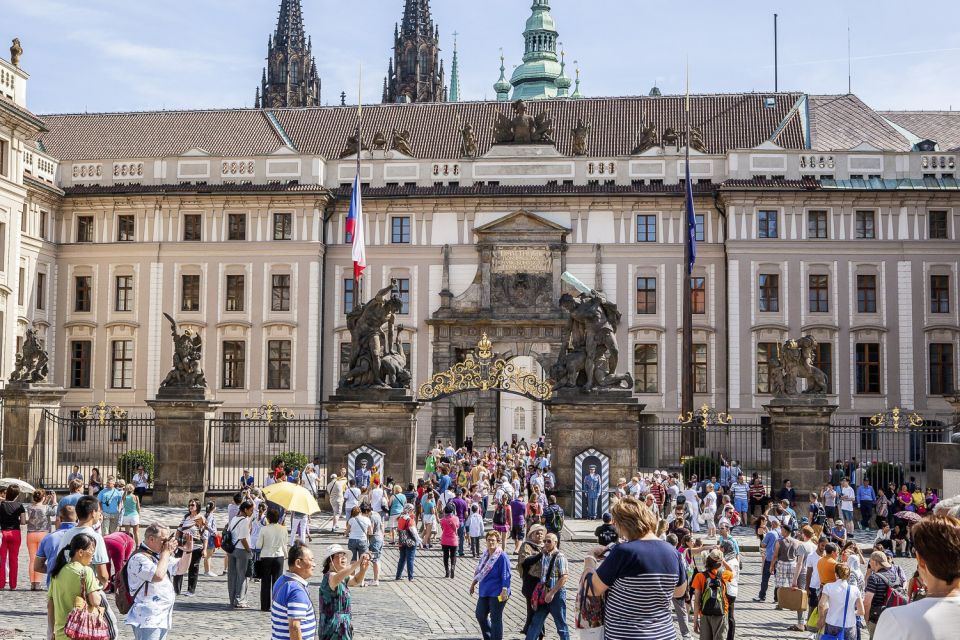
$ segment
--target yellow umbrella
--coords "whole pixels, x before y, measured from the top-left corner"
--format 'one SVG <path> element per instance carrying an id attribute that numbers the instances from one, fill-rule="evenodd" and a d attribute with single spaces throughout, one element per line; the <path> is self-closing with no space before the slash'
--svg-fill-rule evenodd
<path id="1" fill-rule="evenodd" d="M 262 491 L 266 499 L 279 505 L 287 510 L 309 515 L 321 511 L 320 507 L 312 494 L 305 487 L 284 481 L 264 487 Z"/>

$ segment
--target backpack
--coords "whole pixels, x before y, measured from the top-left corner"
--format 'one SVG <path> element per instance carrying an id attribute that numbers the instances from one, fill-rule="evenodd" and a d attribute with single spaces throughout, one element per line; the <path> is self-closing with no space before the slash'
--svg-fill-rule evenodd
<path id="1" fill-rule="evenodd" d="M 229 528 L 225 527 L 221 542 L 221 549 L 226 553 L 233 553 L 236 548 L 236 541 L 233 536 L 233 531 L 239 523 L 241 521 L 237 520 L 232 527 Z"/>
<path id="2" fill-rule="evenodd" d="M 884 577 L 878 574 L 878 576 L 886 585 L 886 589 L 884 597 L 882 601 L 875 597 L 871 604 L 871 609 L 868 613 L 870 622 L 877 622 L 881 613 L 887 608 L 905 605 L 909 603 L 909 597 L 905 590 L 902 578 L 896 584 Z"/>
<path id="3" fill-rule="evenodd" d="M 128 566 L 130 561 L 137 553 L 144 554 L 148 552 L 141 550 L 136 550 L 124 564 L 120 571 L 115 574 L 113 578 L 113 583 L 114 601 L 117 609 L 120 614 L 127 614 L 132 607 L 135 599 L 141 589 L 146 589 L 148 583 L 146 581 L 132 594 L 130 593 L 128 575 Z"/>
<path id="4" fill-rule="evenodd" d="M 500 526 L 505 525 L 506 523 L 505 509 L 502 506 L 498 505 L 494 512 L 493 519 L 493 524 Z"/>
<path id="5" fill-rule="evenodd" d="M 558 507 L 548 509 L 549 513 L 547 517 L 547 528 L 556 532 L 562 531 L 564 520 L 562 512 Z"/>
<path id="6" fill-rule="evenodd" d="M 726 589 L 718 570 L 716 577 L 710 577 L 707 572 L 702 572 L 706 580 L 706 584 L 701 599 L 701 614 L 709 616 L 721 616 L 725 615 L 725 611 L 724 598 Z"/>
<path id="7" fill-rule="evenodd" d="M 813 524 L 821 526 L 825 524 L 826 520 L 826 514 L 825 509 L 821 503 L 817 503 L 816 510 L 813 517 Z"/>

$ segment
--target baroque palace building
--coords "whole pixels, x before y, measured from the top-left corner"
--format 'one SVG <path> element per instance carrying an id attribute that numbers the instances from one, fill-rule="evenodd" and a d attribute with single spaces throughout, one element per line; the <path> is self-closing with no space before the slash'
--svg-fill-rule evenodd
<path id="1" fill-rule="evenodd" d="M 682 96 L 539 100 L 529 104 L 530 115 L 551 117 L 556 144 L 493 145 L 493 125 L 499 114 L 514 117 L 509 105 L 499 102 L 384 104 L 365 108 L 360 169 L 364 190 L 368 267 L 362 294 L 353 290 L 350 248 L 344 228 L 357 161 L 346 145 L 356 126 L 356 107 L 318 107 L 37 115 L 26 106 L 27 81 L 16 56 L 0 62 L 0 379 L 9 377 L 19 342 L 29 328 L 37 331 L 50 353 L 50 380 L 67 389 L 67 410 L 99 402 L 137 408 L 153 397 L 170 364 L 171 340 L 163 311 L 203 337 L 203 370 L 225 413 L 269 402 L 298 411 L 312 411 L 335 390 L 349 346 L 345 312 L 395 278 L 404 301 L 401 317 L 415 387 L 462 357 L 485 330 L 499 351 L 539 373 L 558 351 L 564 316 L 537 286 L 566 271 L 605 293 L 624 313 L 617 332 L 622 370 L 629 368 L 647 412 L 674 421 L 679 409 L 684 149 Z M 960 112 L 877 112 L 853 95 L 739 93 L 691 96 L 690 165 L 698 224 L 693 288 L 696 401 L 742 416 L 758 416 L 770 396 L 766 365 L 777 341 L 809 333 L 819 341 L 818 364 L 829 376 L 830 397 L 850 419 L 898 405 L 931 415 L 950 411 L 942 395 L 955 387 L 960 341 L 958 270 L 960 259 Z M 476 434 L 477 440 L 539 435 L 543 409 L 524 400 L 461 396 L 422 407 L 418 417 L 420 440 Z M 394 131 L 409 132 L 408 149 L 373 143 Z M 464 123 L 476 132 L 475 146 L 463 142 Z"/>

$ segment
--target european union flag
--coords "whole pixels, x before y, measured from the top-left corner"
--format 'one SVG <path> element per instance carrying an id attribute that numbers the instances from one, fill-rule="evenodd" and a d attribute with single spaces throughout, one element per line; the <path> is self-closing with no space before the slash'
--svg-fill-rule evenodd
<path id="1" fill-rule="evenodd" d="M 686 241 L 688 249 L 688 263 L 687 265 L 688 275 L 692 274 L 693 267 L 696 259 L 696 219 L 693 202 L 693 193 L 689 165 L 689 155 L 687 155 L 686 162 L 685 182 L 686 194 L 686 204 L 687 234 Z"/>

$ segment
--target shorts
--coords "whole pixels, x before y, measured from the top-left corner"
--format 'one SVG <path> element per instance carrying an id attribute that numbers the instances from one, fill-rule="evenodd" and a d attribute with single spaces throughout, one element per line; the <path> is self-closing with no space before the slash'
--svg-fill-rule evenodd
<path id="1" fill-rule="evenodd" d="M 120 522 L 120 526 L 139 526 L 140 522 L 140 518 L 138 513 L 128 515 L 122 515 Z"/>
<path id="2" fill-rule="evenodd" d="M 369 547 L 369 551 L 371 555 L 371 561 L 375 562 L 379 561 L 384 543 L 383 539 L 375 539 L 370 542 Z"/>
<path id="3" fill-rule="evenodd" d="M 435 521 L 435 515 L 433 514 L 423 514 L 422 516 L 422 520 L 424 524 L 425 525 L 429 524 L 432 525 Z"/>
<path id="4" fill-rule="evenodd" d="M 748 500 L 738 498 L 734 500 L 734 506 L 736 510 L 741 513 L 744 513 L 748 511 Z"/>
<path id="5" fill-rule="evenodd" d="M 520 525 L 515 525 L 511 527 L 510 535 L 511 539 L 518 541 L 522 540 L 524 536 L 523 535 L 523 527 Z"/>
<path id="6" fill-rule="evenodd" d="M 214 549 L 216 548 L 215 543 L 215 539 L 214 534 L 210 534 L 207 538 L 206 547 L 208 549 Z"/>
<path id="7" fill-rule="evenodd" d="M 369 542 L 365 539 L 362 540 L 358 539 L 348 539 L 348 548 L 351 552 L 355 552 L 357 556 L 368 551 L 369 547 Z"/>
<path id="8" fill-rule="evenodd" d="M 845 522 L 854 520 L 853 519 L 853 515 L 854 513 L 851 509 L 850 511 L 846 510 L 841 510 L 842 515 Z"/>
<path id="9" fill-rule="evenodd" d="M 389 517 L 389 521 L 387 526 L 387 530 L 393 530 L 397 528 L 398 519 L 400 517 L 398 513 L 397 515 L 392 515 Z"/>

